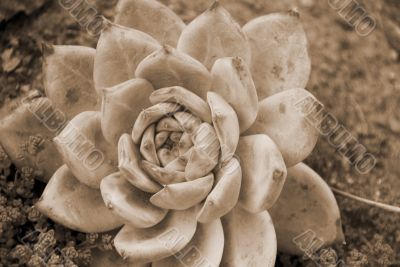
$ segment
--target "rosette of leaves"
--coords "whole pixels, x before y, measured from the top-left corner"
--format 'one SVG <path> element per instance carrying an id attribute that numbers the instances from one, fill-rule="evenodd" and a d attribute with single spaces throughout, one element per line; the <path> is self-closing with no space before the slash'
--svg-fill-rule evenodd
<path id="1" fill-rule="evenodd" d="M 257 18 L 240 27 L 218 1 L 186 26 L 169 8 L 153 0 L 120 0 L 114 23 L 104 20 L 104 26 L 96 49 L 78 46 L 44 46 L 44 84 L 47 97 L 32 96 L 1 122 L 0 140 L 3 148 L 17 166 L 29 165 L 38 170 L 44 180 L 51 178 L 41 198 L 36 205 L 39 210 L 58 223 L 75 230 L 90 233 L 118 230 L 114 240 L 116 252 L 97 253 L 94 262 L 97 266 L 135 266 L 139 264 L 161 266 L 274 266 L 277 249 L 291 254 L 303 254 L 305 249 L 293 240 L 310 229 L 328 245 L 343 239 L 339 211 L 334 196 L 322 178 L 302 162 L 311 152 L 317 142 L 318 131 L 295 105 L 304 98 L 317 101 L 305 88 L 310 71 L 306 37 L 297 12 L 291 11 L 271 14 Z M 29 143 L 32 135 L 41 137 L 37 151 L 21 156 L 19 144 Z"/>

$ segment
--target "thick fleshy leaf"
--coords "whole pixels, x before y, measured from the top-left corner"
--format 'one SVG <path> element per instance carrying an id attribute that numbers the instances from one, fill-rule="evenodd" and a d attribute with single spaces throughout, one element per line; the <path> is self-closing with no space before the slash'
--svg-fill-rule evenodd
<path id="1" fill-rule="evenodd" d="M 186 247 L 174 255 L 157 262 L 153 262 L 152 267 L 197 267 L 201 266 L 214 267 L 218 267 L 221 261 L 224 244 L 224 233 L 220 219 L 218 219 L 206 224 L 198 224 L 196 232 L 194 236 Z"/>
<path id="2" fill-rule="evenodd" d="M 43 62 L 44 84 L 46 95 L 52 102 L 54 106 L 63 112 L 68 119 L 72 118 L 83 111 L 94 110 L 99 110 L 101 101 L 94 87 L 93 76 L 93 67 L 96 50 L 90 47 L 78 46 L 58 45 L 54 46 L 48 45 L 44 45 L 43 50 Z"/>
<path id="3" fill-rule="evenodd" d="M 103 96 L 101 120 L 102 131 L 105 138 L 108 142 L 116 145 L 120 137 L 124 133 L 128 133 L 131 131 L 134 122 L 142 110 L 150 106 L 149 97 L 154 90 L 150 83 L 143 79 L 133 79 L 117 85 L 113 87 L 105 89 L 103 92 Z"/>
<path id="4" fill-rule="evenodd" d="M 52 140 L 58 130 L 63 128 L 67 120 L 63 113 L 53 107 L 52 103 L 48 98 L 31 96 L 33 98 L 27 98 L 22 101 L 17 108 L 11 111 L 9 115 L 1 119 L 0 124 L 0 143 L 4 151 L 15 165 L 20 169 L 25 167 L 31 170 L 41 180 L 48 181 L 55 171 L 63 164 L 61 156 L 54 145 Z"/>
<path id="5" fill-rule="evenodd" d="M 91 111 L 87 111 L 81 113 L 72 119 L 60 134 L 53 139 L 65 162 L 75 177 L 81 182 L 91 187 L 98 189 L 100 188 L 101 179 L 117 170 L 117 151 L 115 146 L 107 143 L 103 136 L 101 129 L 101 116 L 100 112 Z"/>
<path id="6" fill-rule="evenodd" d="M 175 47 L 179 37 L 185 26 L 184 22 L 171 10 L 156 0 L 120 0 L 117 6 L 115 20 L 116 23 L 148 33 L 156 39 L 162 44 L 167 44 Z"/>
<path id="7" fill-rule="evenodd" d="M 213 76 L 213 83 L 212 90 L 222 96 L 232 107 L 235 111 L 239 120 L 240 132 L 243 132 L 249 128 L 255 121 L 258 111 L 258 100 L 257 93 L 251 74 L 247 65 L 241 58 L 237 57 L 233 58 L 230 57 L 226 58 L 222 58 L 217 60 L 213 66 L 211 72 Z"/>
<path id="8" fill-rule="evenodd" d="M 230 160 L 234 154 L 238 143 L 240 132 L 239 123 L 237 115 L 231 106 L 218 94 L 210 91 L 207 95 L 207 100 L 211 109 L 214 128 L 219 140 L 221 151 L 221 160 L 223 163 Z"/>
<path id="9" fill-rule="evenodd" d="M 216 131 L 212 125 L 208 123 L 202 123 L 197 129 L 192 136 L 192 140 L 195 148 L 198 150 L 204 151 L 207 155 L 209 157 L 216 160 L 218 159 L 220 150 L 220 144 Z"/>
<path id="10" fill-rule="evenodd" d="M 111 267 L 109 266 L 116 267 L 151 267 L 151 263 L 141 264 L 136 264 L 125 261 L 122 258 L 115 250 L 109 251 L 102 251 L 98 249 L 94 249 L 90 252 L 92 252 L 92 260 L 89 266 L 92 267 Z"/>
<path id="11" fill-rule="evenodd" d="M 195 116 L 190 113 L 186 112 L 176 112 L 174 115 L 174 117 L 180 124 L 186 133 L 190 134 L 191 135 L 196 132 L 198 128 L 202 123 L 202 122 L 199 118 Z"/>
<path id="12" fill-rule="evenodd" d="M 100 188 L 102 197 L 108 208 L 126 222 L 134 227 L 143 228 L 152 227 L 161 221 L 166 216 L 167 211 L 159 208 L 151 204 L 150 201 L 151 194 L 141 191 L 133 186 L 119 173 L 114 173 L 104 178 L 101 183 Z"/>
<path id="13" fill-rule="evenodd" d="M 243 28 L 249 39 L 252 57 L 251 62 L 251 71 L 257 89 L 258 95 L 260 101 L 265 98 L 281 91 L 294 88 L 304 88 L 307 84 L 311 68 L 311 64 L 307 50 L 307 39 L 299 18 L 299 14 L 292 10 L 287 12 L 269 14 L 265 16 L 259 17 L 247 23 Z"/>
<path id="14" fill-rule="evenodd" d="M 61 224 L 68 228 L 78 231 L 92 233 L 109 231 L 122 225 L 122 220 L 108 209 L 104 203 L 99 190 L 91 188 L 79 182 L 65 164 L 53 174 L 41 197 L 35 206 L 44 214 L 56 222 Z"/>
<path id="15" fill-rule="evenodd" d="M 96 50 L 96 55 L 94 63 L 94 71 L 93 75 L 94 79 L 95 87 L 99 95 L 101 95 L 104 88 L 111 87 L 135 77 L 135 71 L 139 63 L 147 56 L 159 48 L 161 46 L 152 37 L 142 32 L 117 25 L 107 21 L 105 21 L 105 26 L 99 39 Z"/>
<path id="16" fill-rule="evenodd" d="M 167 185 L 160 191 L 152 196 L 150 200 L 152 204 L 165 209 L 184 210 L 189 208 L 201 202 L 207 195 L 211 191 L 214 181 L 214 176 L 215 175 L 211 174 L 204 177 L 191 181 Z"/>
<path id="17" fill-rule="evenodd" d="M 210 109 L 206 102 L 198 96 L 190 91 L 182 87 L 177 86 L 170 87 L 164 88 L 157 90 L 151 94 L 150 99 L 151 103 L 155 104 L 163 102 L 171 102 L 179 104 L 183 106 L 192 113 L 198 117 L 203 121 L 210 123 L 212 122 Z"/>
<path id="18" fill-rule="evenodd" d="M 143 263 L 156 261 L 175 254 L 183 249 L 191 240 L 195 233 L 197 225 L 195 208 L 193 207 L 184 211 L 170 211 L 167 216 L 162 222 L 151 228 L 142 229 L 138 229 L 128 226 L 124 226 L 114 239 L 114 244 L 119 254 L 126 260 L 136 263 Z"/>
<path id="19" fill-rule="evenodd" d="M 141 166 L 153 179 L 161 184 L 167 185 L 173 183 L 177 183 L 184 182 L 185 180 L 185 176 L 184 172 L 180 171 L 171 170 L 167 168 L 164 168 L 150 162 L 144 160 L 143 162 L 142 160 Z"/>
<path id="20" fill-rule="evenodd" d="M 146 192 L 155 193 L 162 189 L 162 186 L 150 178 L 142 169 L 140 165 L 141 159 L 139 149 L 135 145 L 132 140 L 131 136 L 128 134 L 123 134 L 120 139 L 118 145 L 118 166 L 120 171 L 131 184 L 140 189 Z"/>
<path id="21" fill-rule="evenodd" d="M 259 104 L 259 112 L 255 122 L 245 133 L 245 135 L 260 134 L 266 134 L 276 143 L 285 161 L 286 166 L 290 167 L 304 160 L 311 152 L 315 146 L 319 135 L 318 129 L 314 126 L 300 109 L 298 105 L 303 99 L 310 98 L 317 101 L 313 95 L 304 89 L 290 89 L 274 95 L 263 100 Z"/>
<path id="22" fill-rule="evenodd" d="M 340 214 L 338 206 L 333 194 L 329 187 L 321 177 L 305 164 L 300 163 L 288 169 L 288 176 L 280 196 L 274 206 L 270 209 L 270 213 L 273 220 L 278 238 L 278 250 L 287 253 L 301 255 L 305 253 L 307 248 L 317 244 L 318 240 L 322 240 L 324 246 L 328 246 L 335 242 L 340 242 L 344 240 L 341 224 Z M 310 231 L 314 236 L 305 244 L 296 243 L 296 238 L 300 238 Z"/>
<path id="23" fill-rule="evenodd" d="M 174 103 L 160 103 L 146 109 L 141 112 L 134 123 L 132 131 L 132 137 L 135 144 L 140 144 L 141 139 L 143 134 L 147 127 L 164 117 L 179 110 L 180 106 Z"/>
<path id="24" fill-rule="evenodd" d="M 250 63 L 251 55 L 251 50 L 246 36 L 240 27 L 231 16 L 228 11 L 221 6 L 217 0 L 206 11 L 195 19 L 184 29 L 177 45 L 177 49 L 195 58 L 204 64 L 210 70 L 214 63 L 218 58 L 227 57 L 233 57 L 238 56 L 244 59 L 248 63 Z"/>
<path id="25" fill-rule="evenodd" d="M 200 177 L 204 176 L 214 169 L 218 162 L 217 158 L 211 158 L 210 155 L 203 150 L 199 149 L 193 148 L 190 153 L 187 164 L 185 168 L 185 176 L 188 181 L 194 180 Z"/>
<path id="26" fill-rule="evenodd" d="M 262 134 L 240 137 L 236 154 L 240 159 L 243 176 L 239 203 L 247 210 L 254 213 L 260 212 L 271 207 L 277 199 L 285 182 L 287 173 L 284 161 L 278 148 L 272 140 L 266 135 Z"/>
<path id="27" fill-rule="evenodd" d="M 236 204 L 238 200 L 240 191 L 242 177 L 242 173 L 241 168 L 239 162 L 236 158 L 232 158 L 226 165 L 219 169 L 216 173 L 216 184 L 206 199 L 201 210 L 199 212 L 197 216 L 197 220 L 202 223 L 206 223 L 221 217 L 229 212 Z"/>
<path id="28" fill-rule="evenodd" d="M 204 99 L 206 98 L 206 93 L 211 89 L 212 77 L 208 70 L 199 62 L 193 58 L 169 46 L 165 45 L 164 46 L 144 59 L 138 66 L 136 72 L 136 77 L 144 78 L 151 82 L 155 89 L 174 86 L 181 86 L 191 91 Z"/>
<path id="29" fill-rule="evenodd" d="M 255 266 L 271 267 L 275 266 L 275 262 L 277 251 L 277 245 L 276 236 L 274 228 L 275 221 L 273 223 L 267 211 L 255 214 L 249 213 L 237 205 L 232 211 L 221 219 L 224 231 L 225 241 L 223 256 L 220 266 L 223 267 L 232 267 Z"/>
<path id="30" fill-rule="evenodd" d="M 157 154 L 155 142 L 155 125 L 153 124 L 148 127 L 145 131 L 140 145 L 140 153 L 143 158 L 148 161 L 159 166 L 160 164 Z"/>

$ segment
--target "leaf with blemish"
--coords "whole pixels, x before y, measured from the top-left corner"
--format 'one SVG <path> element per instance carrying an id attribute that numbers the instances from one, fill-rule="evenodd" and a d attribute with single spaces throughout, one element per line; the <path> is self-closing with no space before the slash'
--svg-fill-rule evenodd
<path id="1" fill-rule="evenodd" d="M 96 50 L 91 47 L 55 45 L 57 46 L 44 45 L 43 69 L 44 77 L 44 86 L 47 97 L 49 97 L 54 105 L 63 112 L 68 119 L 72 118 L 76 115 L 84 111 L 100 109 L 100 99 L 95 90 L 93 80 L 93 67 Z"/>

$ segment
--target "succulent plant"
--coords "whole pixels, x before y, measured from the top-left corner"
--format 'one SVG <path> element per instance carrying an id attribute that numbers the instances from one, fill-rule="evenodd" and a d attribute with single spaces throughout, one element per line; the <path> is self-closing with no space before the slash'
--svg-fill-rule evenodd
<path id="1" fill-rule="evenodd" d="M 168 8 L 154 0 L 119 0 L 114 24 L 105 19 L 96 49 L 78 46 L 44 46 L 44 85 L 47 97 L 32 95 L 0 122 L 1 147 L 17 167 L 29 166 L 44 180 L 49 181 L 36 207 L 51 219 L 71 229 L 87 233 L 106 232 L 118 229 L 114 241 L 115 251 L 97 253 L 93 261 L 96 266 L 130 266 L 134 264 L 163 266 L 274 266 L 277 249 L 291 254 L 303 254 L 305 250 L 292 240 L 310 229 L 327 245 L 343 240 L 339 210 L 333 194 L 322 178 L 302 162 L 314 148 L 319 132 L 296 107 L 297 102 L 306 98 L 316 99 L 305 88 L 310 71 L 306 37 L 297 12 L 293 10 L 264 16 L 254 19 L 241 28 L 219 3 L 215 2 L 201 15 L 187 25 Z"/>

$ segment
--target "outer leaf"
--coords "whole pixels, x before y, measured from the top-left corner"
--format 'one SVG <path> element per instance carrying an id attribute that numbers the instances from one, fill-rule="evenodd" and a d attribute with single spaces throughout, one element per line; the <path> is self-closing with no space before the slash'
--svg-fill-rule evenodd
<path id="1" fill-rule="evenodd" d="M 51 100 L 55 107 L 61 110 L 69 120 L 83 111 L 92 110 L 99 110 L 100 106 L 100 99 L 95 90 L 93 80 L 93 67 L 95 54 L 96 50 L 92 48 L 80 46 L 54 46 L 44 45 L 43 71 L 44 75 L 44 86 L 46 94 Z"/>
<path id="2" fill-rule="evenodd" d="M 36 207 L 44 214 L 53 220 L 71 229 L 78 231 L 92 233 L 109 231 L 122 225 L 122 220 L 107 209 L 101 196 L 100 191 L 91 188 L 79 182 L 73 175 L 66 165 L 64 165 L 56 171 L 44 190 L 42 196 L 36 204 Z"/>
<path id="3" fill-rule="evenodd" d="M 97 44 L 93 75 L 96 89 L 99 95 L 102 95 L 102 90 L 105 88 L 111 87 L 120 83 L 134 78 L 136 68 L 141 61 L 148 55 L 156 50 L 161 46 L 152 37 L 142 32 L 117 25 L 110 22 L 106 21 L 105 26 Z"/>
<path id="4" fill-rule="evenodd" d="M 19 106 L 6 117 L 0 121 L 0 143 L 6 153 L 14 164 L 20 169 L 24 167 L 31 169 L 34 174 L 44 181 L 48 181 L 53 174 L 62 164 L 62 160 L 52 140 L 58 130 L 62 129 L 66 122 L 66 118 L 62 112 L 54 108 L 49 98 L 33 97 L 24 100 Z"/>
<path id="5" fill-rule="evenodd" d="M 150 267 L 151 265 L 150 263 L 142 264 L 136 264 L 125 261 L 122 258 L 115 250 L 109 251 L 102 251 L 98 249 L 93 249 L 92 252 L 92 260 L 90 266 L 91 267 L 111 267 L 109 266 L 118 267 Z"/>
<path id="6" fill-rule="evenodd" d="M 151 227 L 160 222 L 166 216 L 167 211 L 154 206 L 150 202 L 151 195 L 140 190 L 131 185 L 120 173 L 115 173 L 106 177 L 102 180 L 100 188 L 103 199 L 109 209 L 133 227 L 144 228 Z"/>
<path id="7" fill-rule="evenodd" d="M 324 246 L 328 246 L 337 241 L 343 241 L 343 234 L 341 226 L 340 212 L 333 194 L 328 186 L 321 177 L 305 164 L 300 163 L 288 169 L 288 177 L 281 194 L 275 205 L 270 210 L 271 215 L 274 223 L 278 238 L 278 249 L 283 252 L 292 254 L 303 255 L 306 251 L 307 247 L 317 244 L 318 240 L 322 240 Z M 306 244 L 300 243 L 296 243 L 296 237 L 299 238 L 310 230 L 313 236 Z"/>
<path id="8" fill-rule="evenodd" d="M 184 22 L 171 10 L 156 0 L 120 0 L 117 5 L 115 21 L 118 24 L 133 28 L 147 33 L 163 44 L 167 44 L 175 47 L 181 33 L 185 26 Z"/>
<path id="9" fill-rule="evenodd" d="M 257 213 L 269 208 L 273 205 L 279 196 L 286 179 L 286 168 L 282 156 L 274 142 L 267 135 L 259 134 L 240 138 L 237 151 L 237 155 L 240 159 L 243 174 L 242 181 L 241 192 L 239 202 L 245 209 L 253 213 Z"/>
<path id="10" fill-rule="evenodd" d="M 164 44 L 163 48 L 146 57 L 138 66 L 136 72 L 136 76 L 142 78 L 146 79 L 151 82 L 155 89 L 174 86 L 181 86 L 193 92 L 204 99 L 206 98 L 206 94 L 210 89 L 212 80 L 211 75 L 205 67 L 201 63 L 187 55 Z"/>
<path id="11" fill-rule="evenodd" d="M 267 267 L 273 267 L 275 263 L 277 248 L 276 241 L 276 237 L 273 224 L 267 211 L 255 214 L 249 213 L 237 206 L 228 214 L 222 218 L 222 222 L 224 230 L 225 239 L 225 243 L 222 261 L 220 265 L 222 267 L 264 266 Z"/>
<path id="12" fill-rule="evenodd" d="M 255 122 L 245 133 L 245 135 L 258 134 L 262 133 L 268 135 L 277 145 L 285 161 L 287 167 L 293 166 L 306 158 L 312 151 L 317 141 L 319 134 L 318 130 L 308 119 L 298 105 L 304 99 L 309 98 L 317 101 L 314 96 L 304 89 L 291 89 L 277 94 L 262 100 L 259 104 L 259 112 Z"/>
<path id="13" fill-rule="evenodd" d="M 102 134 L 100 123 L 100 112 L 86 111 L 73 118 L 64 129 L 54 140 L 58 150 L 61 154 L 65 163 L 66 163 L 76 178 L 81 182 L 99 190 L 101 179 L 117 170 L 117 155 L 116 147 L 107 143 Z"/>
<path id="14" fill-rule="evenodd" d="M 181 251 L 174 255 L 157 262 L 153 263 L 152 267 L 196 267 L 200 266 L 217 267 L 219 266 L 222 256 L 224 244 L 224 235 L 222 225 L 220 219 L 218 219 L 206 224 L 198 224 L 196 232 L 194 236 L 187 246 L 181 250 Z"/>
<path id="15" fill-rule="evenodd" d="M 223 57 L 234 57 L 238 56 L 244 59 L 248 63 L 250 63 L 251 56 L 251 52 L 247 37 L 246 36 L 240 27 L 226 10 L 220 5 L 218 1 L 215 1 L 213 5 L 201 15 L 192 21 L 183 31 L 181 36 L 180 36 L 177 48 L 181 51 L 186 53 L 200 61 L 210 70 L 216 60 Z"/>
<path id="16" fill-rule="evenodd" d="M 149 97 L 154 90 L 150 83 L 143 79 L 133 79 L 104 90 L 102 107 L 101 122 L 101 126 L 104 137 L 109 142 L 116 145 L 120 137 L 124 133 L 128 133 L 131 131 L 134 122 L 142 110 L 150 106 Z"/>
<path id="17" fill-rule="evenodd" d="M 243 59 L 236 57 L 234 58 L 222 58 L 217 60 L 213 66 L 211 71 L 213 76 L 213 91 L 220 95 L 232 106 L 236 113 L 239 121 L 240 129 L 241 133 L 248 129 L 255 121 L 258 111 L 258 101 L 257 92 L 254 85 L 250 71 Z"/>
<path id="18" fill-rule="evenodd" d="M 307 40 L 297 12 L 293 11 L 289 11 L 284 13 L 275 13 L 257 18 L 247 23 L 243 28 L 249 39 L 252 53 L 251 66 L 252 75 L 257 89 L 259 100 L 261 100 L 276 93 L 293 88 L 305 88 L 310 74 L 311 65 L 307 50 Z"/>
<path id="19" fill-rule="evenodd" d="M 161 259 L 172 255 L 183 249 L 189 242 L 195 233 L 197 225 L 195 217 L 195 208 L 193 207 L 184 211 L 171 211 L 161 223 L 151 228 L 143 229 L 136 229 L 126 225 L 117 235 L 114 240 L 115 247 L 119 254 L 125 259 L 137 263 L 143 263 L 160 260 Z"/>

